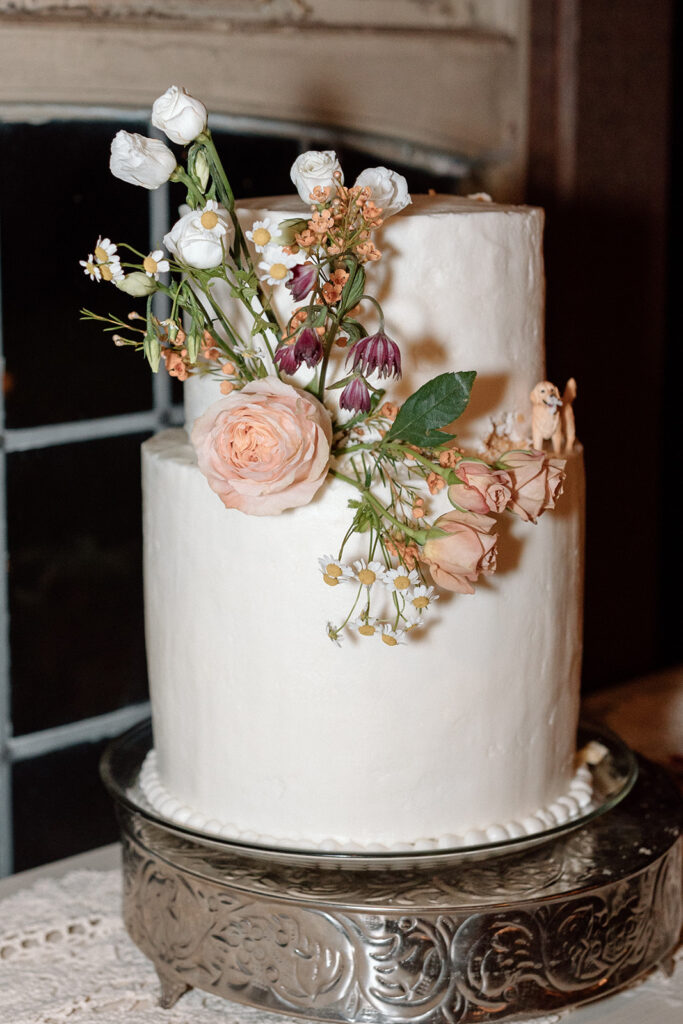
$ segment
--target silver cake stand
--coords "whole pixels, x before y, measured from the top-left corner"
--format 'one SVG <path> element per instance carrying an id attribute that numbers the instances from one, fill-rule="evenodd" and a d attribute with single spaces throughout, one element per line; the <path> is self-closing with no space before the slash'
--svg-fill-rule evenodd
<path id="1" fill-rule="evenodd" d="M 112 743 L 102 763 L 103 777 L 117 804 L 124 844 L 124 918 L 131 938 L 155 966 L 161 983 L 160 1006 L 168 1008 L 191 986 L 269 1011 L 326 1021 L 439 1024 L 497 1021 L 539 1015 L 608 995 L 658 964 L 668 966 L 682 924 L 681 799 L 661 769 L 634 758 L 616 737 L 598 733 L 610 752 L 602 771 L 603 800 L 583 818 L 523 844 L 515 840 L 484 848 L 409 855 L 332 855 L 268 849 L 213 839 L 165 820 L 147 807 L 135 789 L 137 774 L 151 743 L 150 726 L 144 723 Z M 583 741 L 597 736 L 584 730 Z"/>

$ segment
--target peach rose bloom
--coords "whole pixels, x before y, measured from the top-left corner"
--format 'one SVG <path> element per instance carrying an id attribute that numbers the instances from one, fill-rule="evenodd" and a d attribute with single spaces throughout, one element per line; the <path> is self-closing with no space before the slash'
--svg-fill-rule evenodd
<path id="1" fill-rule="evenodd" d="M 197 454 L 199 468 L 227 508 L 234 508 L 248 514 L 261 516 L 281 514 L 284 510 L 308 504 L 325 481 L 330 458 L 332 431 L 330 415 L 322 404 L 313 396 L 274 377 L 249 382 L 245 387 L 212 404 L 195 422 L 191 438 Z"/>
<path id="2" fill-rule="evenodd" d="M 474 594 L 472 583 L 476 581 L 480 573 L 489 574 L 495 572 L 497 535 L 490 533 L 496 522 L 492 517 L 470 512 L 453 511 L 440 516 L 433 525 L 447 532 L 445 536 L 428 539 L 423 546 L 421 559 L 428 567 L 434 583 L 447 590 L 465 594 Z"/>
<path id="3" fill-rule="evenodd" d="M 505 471 L 493 469 L 485 463 L 469 460 L 461 460 L 454 470 L 461 483 L 450 485 L 448 492 L 451 502 L 469 511 L 482 514 L 489 512 L 502 513 L 511 499 L 511 489 L 512 483 L 510 477 Z"/>
<path id="4" fill-rule="evenodd" d="M 504 453 L 498 463 L 510 476 L 512 483 L 512 499 L 507 507 L 525 521 L 536 522 L 543 511 L 554 508 L 557 500 L 562 493 L 565 475 L 564 468 L 567 460 L 550 457 L 547 453 L 533 449 L 527 451 L 515 450 Z"/>

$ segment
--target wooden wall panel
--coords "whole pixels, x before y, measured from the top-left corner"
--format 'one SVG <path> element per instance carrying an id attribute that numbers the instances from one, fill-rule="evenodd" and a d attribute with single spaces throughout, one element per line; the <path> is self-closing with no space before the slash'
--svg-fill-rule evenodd
<path id="1" fill-rule="evenodd" d="M 239 0 L 222 4 L 153 3 L 112 5 L 35 2 L 0 4 L 0 104 L 39 102 L 147 106 L 173 81 L 179 81 L 216 111 L 341 126 L 407 140 L 474 159 L 481 171 L 477 185 L 488 188 L 502 199 L 522 196 L 526 161 L 527 3 L 442 3 L 378 0 L 343 5 L 324 2 L 247 4 Z M 360 20 L 356 26 L 348 23 L 352 13 Z"/>

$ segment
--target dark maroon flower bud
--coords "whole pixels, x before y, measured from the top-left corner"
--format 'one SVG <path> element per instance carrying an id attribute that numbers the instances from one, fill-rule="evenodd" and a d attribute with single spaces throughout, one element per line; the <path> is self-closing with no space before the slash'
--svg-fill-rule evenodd
<path id="1" fill-rule="evenodd" d="M 301 331 L 294 346 L 296 357 L 299 361 L 299 363 L 304 362 L 311 368 L 317 365 L 323 357 L 323 348 L 321 340 L 316 331 L 309 327 Z"/>
<path id="2" fill-rule="evenodd" d="M 302 264 L 297 265 L 292 268 L 292 275 L 286 283 L 286 287 L 291 291 L 294 301 L 301 301 L 308 295 L 316 283 L 318 276 L 318 268 L 312 263 L 307 262 Z"/>
<path id="3" fill-rule="evenodd" d="M 279 367 L 282 372 L 289 375 L 293 374 L 299 369 L 302 360 L 296 356 L 295 345 L 282 345 L 276 349 L 273 357 L 275 362 Z"/>
<path id="4" fill-rule="evenodd" d="M 339 404 L 341 409 L 343 409 L 354 412 L 369 412 L 371 407 L 370 394 L 367 384 L 362 377 L 356 377 L 346 385 L 341 394 Z"/>
<path id="5" fill-rule="evenodd" d="M 360 371 L 363 375 L 368 376 L 375 371 L 381 377 L 393 376 L 397 378 L 401 378 L 401 360 L 400 351 L 397 344 L 386 335 L 382 330 L 375 334 L 358 340 L 351 348 L 347 357 L 347 363 L 353 359 L 352 369 Z"/>

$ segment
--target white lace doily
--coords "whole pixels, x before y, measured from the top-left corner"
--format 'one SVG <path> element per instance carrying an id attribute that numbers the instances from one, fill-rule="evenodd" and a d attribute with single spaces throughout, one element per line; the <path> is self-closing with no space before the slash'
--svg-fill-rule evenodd
<path id="1" fill-rule="evenodd" d="M 0 902 L 0 1024 L 146 1024 L 287 1024 L 289 1018 L 239 1006 L 195 989 L 185 994 L 170 1011 L 158 1007 L 159 984 L 153 967 L 128 938 L 120 916 L 121 872 L 78 870 L 60 879 L 44 879 Z M 683 1018 L 683 971 L 680 967 L 671 980 L 658 972 L 626 992 L 570 1013 L 567 1023 L 640 1024 L 647 1018 L 662 1024 Z M 534 1024 L 562 1021 L 566 1015 L 553 1015 L 535 1020 Z"/>

